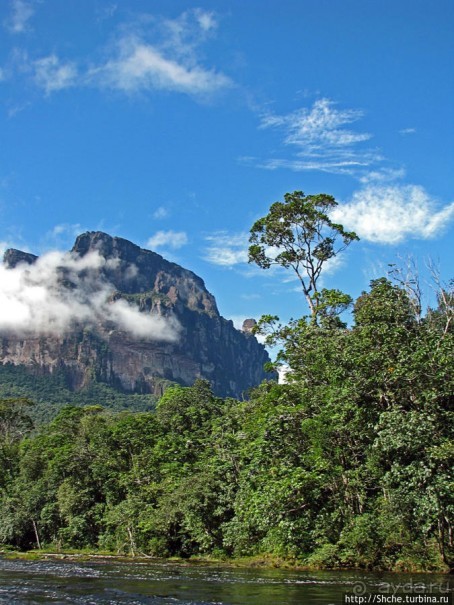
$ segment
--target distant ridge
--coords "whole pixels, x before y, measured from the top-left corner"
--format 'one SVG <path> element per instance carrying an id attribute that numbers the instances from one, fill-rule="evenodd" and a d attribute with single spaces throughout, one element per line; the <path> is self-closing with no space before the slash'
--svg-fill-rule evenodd
<path id="1" fill-rule="evenodd" d="M 95 382 L 105 384 L 121 392 L 160 395 L 164 385 L 173 382 L 190 386 L 198 377 L 209 380 L 216 395 L 240 397 L 267 377 L 263 367 L 269 358 L 264 348 L 250 332 L 235 329 L 232 322 L 220 316 L 214 297 L 206 288 L 203 280 L 194 273 L 152 251 L 143 249 L 127 240 L 97 231 L 79 234 L 70 253 L 40 258 L 34 255 L 14 249 L 6 250 L 3 261 L 8 270 L 18 272 L 22 281 L 20 296 L 30 287 L 38 285 L 44 294 L 47 308 L 30 308 L 31 321 L 27 324 L 3 326 L 1 330 L 0 364 L 23 366 L 30 374 L 42 376 L 58 373 L 65 376 L 67 387 L 76 392 Z"/>

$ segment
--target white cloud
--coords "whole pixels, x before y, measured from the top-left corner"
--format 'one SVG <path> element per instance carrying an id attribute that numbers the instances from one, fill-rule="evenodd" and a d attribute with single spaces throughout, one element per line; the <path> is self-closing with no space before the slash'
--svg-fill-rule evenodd
<path id="1" fill-rule="evenodd" d="M 172 341 L 176 340 L 180 327 L 178 321 L 173 317 L 165 317 L 153 315 L 148 315 L 138 312 L 137 307 L 130 306 L 126 301 L 119 299 L 109 309 L 110 319 L 116 323 L 133 336 L 137 338 L 143 338 L 148 336 L 155 340 L 163 340 Z"/>
<path id="2" fill-rule="evenodd" d="M 213 12 L 208 12 L 201 9 L 195 9 L 195 16 L 203 32 L 207 32 L 211 31 L 217 28 L 217 21 Z"/>
<path id="3" fill-rule="evenodd" d="M 230 78 L 215 69 L 202 66 L 198 48 L 216 30 L 217 22 L 213 12 L 196 9 L 183 12 L 177 19 L 152 19 L 155 25 L 154 32 L 143 32 L 137 27 L 119 37 L 113 51 L 113 55 L 103 64 L 92 68 L 88 74 L 88 80 L 97 85 L 129 93 L 156 90 L 167 90 L 199 96 L 205 96 L 232 85 Z"/>
<path id="4" fill-rule="evenodd" d="M 374 154 L 366 154 L 361 158 L 348 153 L 341 153 L 338 158 L 333 157 L 329 158 L 327 154 L 325 158 L 318 160 L 290 159 L 271 159 L 257 162 L 258 167 L 270 170 L 274 170 L 282 168 L 288 169 L 296 172 L 317 171 L 336 174 L 344 174 L 354 176 L 363 169 L 365 169 L 375 162 L 382 158 Z"/>
<path id="5" fill-rule="evenodd" d="M 133 36 L 121 39 L 118 48 L 118 57 L 109 60 L 106 64 L 91 71 L 90 78 L 102 86 L 127 92 L 134 92 L 153 89 L 174 91 L 197 95 L 208 94 L 229 86 L 231 82 L 227 76 L 196 64 L 185 63 L 164 54 L 162 50 Z"/>
<path id="6" fill-rule="evenodd" d="M 370 186 L 354 193 L 351 202 L 337 206 L 331 215 L 332 219 L 350 229 L 354 230 L 362 239 L 383 244 L 397 244 L 408 238 L 417 238 L 428 239 L 437 236 L 448 224 L 454 217 L 454 201 L 441 209 L 434 199 L 430 197 L 423 187 L 414 185 L 396 185 L 392 186 Z"/>
<path id="7" fill-rule="evenodd" d="M 230 267 L 248 262 L 248 240 L 249 234 L 245 233 L 230 235 L 225 232 L 218 232 L 205 238 L 210 244 L 204 251 L 204 259 L 213 264 L 226 267 Z"/>
<path id="8" fill-rule="evenodd" d="M 53 54 L 33 62 L 34 78 L 37 85 L 45 90 L 46 94 L 64 89 L 75 85 L 78 80 L 78 71 L 76 65 L 70 62 L 66 63 L 62 63 L 56 55 Z"/>
<path id="9" fill-rule="evenodd" d="M 7 114 L 9 118 L 13 118 L 17 115 L 24 111 L 29 107 L 30 107 L 30 103 L 29 102 L 25 102 L 25 103 L 18 104 L 9 108 Z"/>
<path id="10" fill-rule="evenodd" d="M 59 236 L 68 234 L 72 236 L 76 236 L 81 233 L 83 229 L 79 223 L 75 224 L 63 223 L 57 225 L 51 230 L 50 235 L 54 237 L 58 237 Z"/>
<path id="11" fill-rule="evenodd" d="M 97 20 L 100 22 L 107 20 L 113 17 L 115 13 L 116 13 L 118 9 L 118 4 L 116 3 L 108 4 L 104 3 L 96 8 L 96 12 Z"/>
<path id="12" fill-rule="evenodd" d="M 165 19 L 157 23 L 161 31 L 161 38 L 159 47 L 167 52 L 171 52 L 173 56 L 189 59 L 196 63 L 197 55 L 196 51 L 199 46 L 212 36 L 217 28 L 218 24 L 214 11 L 209 12 L 202 9 L 188 9 L 174 19 Z"/>
<path id="13" fill-rule="evenodd" d="M 323 148 L 327 145 L 342 147 L 370 139 L 371 135 L 367 133 L 358 133 L 345 129 L 345 125 L 358 121 L 363 115 L 363 111 L 350 109 L 344 110 L 337 110 L 333 101 L 325 98 L 315 101 L 311 109 L 303 108 L 285 116 L 273 116 L 274 124 L 268 119 L 261 123 L 263 128 L 272 125 L 285 125 L 288 133 L 285 140 L 286 144 L 293 144 L 314 149 Z"/>
<path id="14" fill-rule="evenodd" d="M 406 128 L 399 130 L 399 134 L 404 135 L 409 135 L 414 134 L 418 131 L 414 128 Z"/>
<path id="15" fill-rule="evenodd" d="M 7 242 L 3 241 L 0 241 L 0 263 L 3 258 L 5 252 L 10 246 Z"/>
<path id="16" fill-rule="evenodd" d="M 152 215 L 154 219 L 158 220 L 166 218 L 169 214 L 168 210 L 165 207 L 161 206 L 154 211 Z"/>
<path id="17" fill-rule="evenodd" d="M 204 249 L 204 260 L 216 265 L 231 268 L 238 265 L 243 266 L 241 272 L 246 277 L 254 276 L 259 274 L 269 276 L 273 275 L 275 270 L 282 269 L 277 266 L 273 266 L 265 273 L 254 264 L 249 264 L 249 258 L 248 253 L 250 244 L 249 241 L 250 233 L 244 232 L 233 234 L 229 234 L 224 231 L 218 231 L 204 239 L 211 244 Z M 266 250 L 266 256 L 273 258 L 279 254 L 279 248 L 269 246 Z M 247 265 L 246 269 L 243 265 Z"/>
<path id="18" fill-rule="evenodd" d="M 33 265 L 21 264 L 11 269 L 0 263 L 0 332 L 12 332 L 20 334 L 64 334 L 76 324 L 95 325 L 101 321 L 111 321 L 116 328 L 143 339 L 175 341 L 178 337 L 179 326 L 176 319 L 141 313 L 138 308 L 121 299 L 111 300 L 115 287 L 103 278 L 100 269 L 117 264 L 119 259 L 105 259 L 96 252 L 89 253 L 83 257 L 75 257 L 69 253 L 51 252 L 39 258 Z M 62 281 L 72 286 L 62 287 Z"/>
<path id="19" fill-rule="evenodd" d="M 336 255 L 329 259 L 324 263 L 323 275 L 332 275 L 341 269 L 345 264 L 346 260 L 344 255 Z"/>
<path id="20" fill-rule="evenodd" d="M 55 226 L 45 234 L 45 243 L 47 248 L 52 248 L 57 249 L 66 247 L 71 244 L 78 235 L 88 230 L 79 223 L 72 224 L 68 223 L 60 223 Z"/>
<path id="21" fill-rule="evenodd" d="M 33 61 L 26 56 L 21 58 L 20 66 L 23 73 L 32 72 L 36 84 L 48 94 L 74 86 L 91 86 L 116 90 L 127 93 L 147 92 L 155 90 L 162 90 L 178 92 L 199 97 L 206 97 L 220 90 L 232 86 L 231 79 L 214 68 L 206 67 L 200 57 L 199 48 L 215 31 L 217 24 L 214 13 L 197 9 L 186 11 L 174 20 L 159 19 L 145 14 L 135 24 L 123 25 L 113 45 L 106 51 L 106 59 L 88 66 L 81 61 L 67 61 L 60 58 L 54 53 Z M 116 11 L 116 5 L 111 5 L 111 11 Z"/>
<path id="22" fill-rule="evenodd" d="M 366 185 L 373 183 L 386 182 L 390 183 L 391 182 L 405 177 L 405 169 L 401 168 L 380 168 L 382 169 L 369 171 L 359 178 L 360 182 Z"/>
<path id="23" fill-rule="evenodd" d="M 25 32 L 28 28 L 28 22 L 35 12 L 31 2 L 27 2 L 24 0 L 12 0 L 12 14 L 5 24 L 11 33 L 18 34 Z"/>
<path id="24" fill-rule="evenodd" d="M 159 231 L 148 240 L 146 245 L 151 248 L 154 249 L 161 247 L 166 247 L 174 249 L 180 248 L 188 243 L 188 238 L 186 232 L 178 232 L 170 230 L 166 231 Z"/>
<path id="25" fill-rule="evenodd" d="M 260 128 L 281 128 L 285 133 L 284 144 L 296 148 L 295 154 L 290 158 L 272 158 L 259 162 L 260 166 L 268 169 L 287 168 L 297 171 L 321 171 L 335 173 L 354 174 L 384 159 L 376 150 L 359 148 L 359 144 L 363 143 L 372 138 L 371 134 L 363 132 L 356 132 L 346 127 L 356 122 L 363 117 L 363 111 L 355 109 L 337 109 L 334 101 L 326 98 L 316 100 L 311 108 L 303 108 L 283 116 L 268 114 L 262 117 Z"/>

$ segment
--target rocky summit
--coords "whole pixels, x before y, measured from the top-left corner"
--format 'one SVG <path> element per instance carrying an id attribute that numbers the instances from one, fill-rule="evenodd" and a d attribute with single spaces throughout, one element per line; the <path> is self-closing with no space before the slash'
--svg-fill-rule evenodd
<path id="1" fill-rule="evenodd" d="M 125 392 L 161 394 L 168 381 L 190 386 L 198 378 L 209 379 L 215 393 L 221 396 L 239 397 L 267 377 L 263 366 L 270 358 L 249 328 L 249 322 L 243 331 L 235 329 L 233 322 L 220 316 L 214 297 L 209 293 L 200 277 L 152 251 L 143 249 L 129 241 L 100 232 L 87 232 L 78 237 L 71 251 L 65 254 L 50 253 L 41 257 L 17 250 L 7 250 L 4 257 L 5 275 L 10 271 L 22 285 L 18 289 L 17 302 L 12 301 L 11 322 L 1 324 L 0 363 L 26 367 L 28 371 L 41 376 L 62 371 L 69 387 L 76 392 L 94 381 L 101 382 Z M 37 297 L 35 306 L 29 303 Z"/>

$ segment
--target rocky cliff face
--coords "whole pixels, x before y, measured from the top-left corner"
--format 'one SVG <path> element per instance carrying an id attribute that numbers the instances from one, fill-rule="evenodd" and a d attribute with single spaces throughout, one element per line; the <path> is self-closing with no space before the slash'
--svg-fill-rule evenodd
<path id="1" fill-rule="evenodd" d="M 264 347 L 247 331 L 237 331 L 231 322 L 220 316 L 213 296 L 206 290 L 203 280 L 190 271 L 166 260 L 154 252 L 142 249 L 129 241 L 99 232 L 89 232 L 79 236 L 65 262 L 57 267 L 58 279 L 52 286 L 53 302 L 57 291 L 65 313 L 75 301 L 82 300 L 86 308 L 96 309 L 96 313 L 84 317 L 80 308 L 69 320 L 65 329 L 56 330 L 53 326 L 61 317 L 48 319 L 48 327 L 19 331 L 9 328 L 0 334 L 0 363 L 26 366 L 33 372 L 44 374 L 63 369 L 72 388 L 77 391 L 94 378 L 125 391 L 160 394 L 163 386 L 168 380 L 189 386 L 198 377 L 209 379 L 218 395 L 239 397 L 249 388 L 258 384 L 266 377 L 263 366 L 269 359 Z M 37 256 L 15 250 L 5 252 L 4 264 L 12 271 L 31 271 L 41 263 Z M 33 285 L 47 273 L 41 268 L 32 279 Z M 103 296 L 105 300 L 93 306 Z"/>

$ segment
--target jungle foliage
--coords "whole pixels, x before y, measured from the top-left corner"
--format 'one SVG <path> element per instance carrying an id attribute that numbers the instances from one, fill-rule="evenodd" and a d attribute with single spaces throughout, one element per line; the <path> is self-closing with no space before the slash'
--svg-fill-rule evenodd
<path id="1" fill-rule="evenodd" d="M 113 412 L 99 406 L 65 407 L 53 421 L 32 434 L 27 402 L 19 399 L 3 399 L 0 406 L 0 542 L 22 549 L 45 544 L 63 548 L 100 548 L 126 554 L 239 556 L 269 553 L 319 566 L 401 569 L 436 569 L 453 565 L 452 534 L 453 495 L 452 394 L 453 335 L 447 309 L 438 307 L 418 321 L 405 290 L 381 278 L 355 302 L 353 327 L 319 326 L 301 319 L 289 332 L 284 352 L 294 371 L 289 384 L 265 383 L 252 392 L 248 402 L 215 398 L 208 383 L 199 380 L 193 387 L 170 387 L 158 403 L 156 412 Z"/>
<path id="2" fill-rule="evenodd" d="M 0 542 L 22 550 L 38 547 L 103 549 L 129 555 L 238 557 L 269 554 L 317 567 L 411 570 L 453 569 L 453 385 L 453 297 L 451 289 L 440 289 L 437 306 L 423 315 L 414 297 L 414 289 L 381 277 L 353 303 L 353 324 L 348 328 L 338 316 L 352 299 L 340 292 L 314 289 L 306 294 L 315 298 L 309 315 L 284 326 L 265 317 L 260 326 L 271 330 L 270 338 L 283 346 L 280 358 L 292 368 L 285 385 L 267 381 L 251 392 L 248 401 L 216 398 L 207 382 L 199 379 L 192 387 L 169 386 L 153 412 L 114 412 L 99 406 L 65 407 L 53 421 L 33 432 L 27 414 L 29 403 L 15 397 L 0 401 Z"/>

